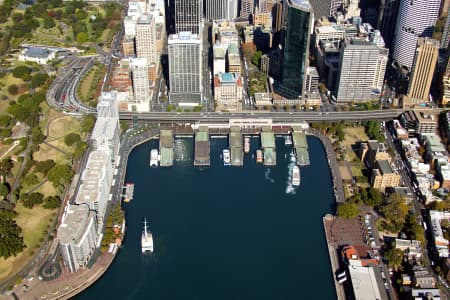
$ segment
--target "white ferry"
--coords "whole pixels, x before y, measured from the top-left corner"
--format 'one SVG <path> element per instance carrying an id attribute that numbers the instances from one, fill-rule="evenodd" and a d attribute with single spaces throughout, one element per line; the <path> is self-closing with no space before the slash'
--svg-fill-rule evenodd
<path id="1" fill-rule="evenodd" d="M 228 149 L 223 149 L 223 156 L 224 166 L 229 166 L 231 165 L 230 150 Z"/>
<path id="2" fill-rule="evenodd" d="M 150 153 L 150 167 L 157 167 L 158 165 L 158 155 L 159 157 L 158 149 L 152 149 Z"/>
<path id="3" fill-rule="evenodd" d="M 292 169 L 292 185 L 295 186 L 299 186 L 300 184 L 300 169 L 296 164 Z"/>
<path id="4" fill-rule="evenodd" d="M 284 144 L 287 145 L 291 145 L 293 144 L 292 139 L 290 135 L 288 135 L 284 137 Z"/>
<path id="5" fill-rule="evenodd" d="M 147 222 L 145 218 L 144 221 L 144 230 L 142 231 L 141 240 L 141 245 L 142 253 L 153 253 L 154 250 L 153 245 L 153 239 L 152 234 L 148 228 L 147 227 Z"/>
<path id="6" fill-rule="evenodd" d="M 259 149 L 256 152 L 256 162 L 259 163 L 263 163 L 263 151 Z"/>
<path id="7" fill-rule="evenodd" d="M 250 139 L 249 137 L 245 137 L 244 140 L 244 153 L 247 154 L 250 152 Z"/>

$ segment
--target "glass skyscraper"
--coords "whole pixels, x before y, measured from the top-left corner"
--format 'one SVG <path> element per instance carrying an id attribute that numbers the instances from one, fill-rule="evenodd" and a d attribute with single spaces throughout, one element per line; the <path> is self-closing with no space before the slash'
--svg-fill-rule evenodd
<path id="1" fill-rule="evenodd" d="M 284 4 L 283 28 L 282 29 L 283 34 L 282 45 L 281 72 L 279 80 L 275 86 L 276 92 L 282 96 L 289 99 L 296 99 L 304 95 L 303 87 L 303 83 L 308 63 L 310 35 L 310 30 L 312 15 L 312 9 L 310 3 L 306 0 L 287 0 Z"/>

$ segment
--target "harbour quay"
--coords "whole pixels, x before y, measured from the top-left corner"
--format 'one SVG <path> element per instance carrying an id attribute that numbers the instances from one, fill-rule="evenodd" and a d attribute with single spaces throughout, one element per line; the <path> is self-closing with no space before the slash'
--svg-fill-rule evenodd
<path id="1" fill-rule="evenodd" d="M 194 162 L 194 166 L 201 167 L 206 167 L 210 166 L 210 145 L 208 129 L 207 127 L 201 127 L 198 132 L 195 133 L 195 140 L 194 157 L 195 155 Z"/>
<path id="2" fill-rule="evenodd" d="M 160 166 L 163 167 L 169 167 L 173 166 L 174 156 L 174 141 L 173 130 L 167 130 L 161 129 L 160 132 L 159 146 L 160 150 Z"/>

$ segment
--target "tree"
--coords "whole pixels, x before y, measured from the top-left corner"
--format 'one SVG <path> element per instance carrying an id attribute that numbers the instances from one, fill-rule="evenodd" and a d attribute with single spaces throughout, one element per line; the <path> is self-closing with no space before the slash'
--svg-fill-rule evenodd
<path id="1" fill-rule="evenodd" d="M 339 217 L 346 218 L 352 218 L 356 217 L 359 213 L 358 207 L 356 204 L 348 202 L 344 202 L 346 203 L 339 204 L 337 208 L 337 214 Z"/>
<path id="2" fill-rule="evenodd" d="M 85 133 L 92 131 L 94 127 L 96 119 L 95 115 L 91 114 L 86 114 L 88 115 L 84 115 L 82 120 L 81 123 L 81 131 Z"/>
<path id="3" fill-rule="evenodd" d="M 0 195 L 4 197 L 5 197 L 9 194 L 10 190 L 9 186 L 7 184 L 3 183 L 1 184 L 0 185 Z"/>
<path id="4" fill-rule="evenodd" d="M 12 84 L 8 86 L 8 93 L 11 95 L 16 95 L 18 93 L 18 89 L 19 90 L 17 85 L 16 84 Z"/>
<path id="5" fill-rule="evenodd" d="M 36 192 L 34 193 L 28 194 L 24 194 L 21 198 L 21 199 L 23 203 L 24 207 L 31 209 L 35 205 L 43 203 L 43 194 Z"/>
<path id="6" fill-rule="evenodd" d="M 388 197 L 380 208 L 381 213 L 382 213 L 388 222 L 388 230 L 392 232 L 396 232 L 402 229 L 405 222 L 405 218 L 408 212 L 408 207 L 405 202 L 403 198 L 397 194 L 393 193 Z"/>
<path id="7" fill-rule="evenodd" d="M 81 140 L 81 138 L 79 134 L 75 133 L 70 133 L 65 136 L 64 141 L 67 146 L 71 146 L 80 142 Z"/>
<path id="8" fill-rule="evenodd" d="M 11 117 L 8 115 L 0 115 L 0 127 L 7 127 L 9 126 L 11 121 Z"/>
<path id="9" fill-rule="evenodd" d="M 55 23 L 53 19 L 54 18 L 49 17 L 45 17 L 47 18 L 44 18 L 44 28 L 49 29 L 55 27 L 56 24 Z"/>
<path id="10" fill-rule="evenodd" d="M 44 73 L 37 73 L 36 75 L 32 76 L 30 85 L 32 88 L 36 88 L 41 86 L 45 84 L 48 79 L 48 75 Z"/>
<path id="11" fill-rule="evenodd" d="M 5 178 L 11 174 L 11 170 L 13 166 L 13 162 L 8 158 L 7 158 L 0 161 L 0 170 L 1 182 L 4 182 Z"/>
<path id="12" fill-rule="evenodd" d="M 44 202 L 43 207 L 47 209 L 54 209 L 60 206 L 61 202 L 61 199 L 57 196 L 49 196 L 44 199 Z"/>
<path id="13" fill-rule="evenodd" d="M 401 265 L 403 260 L 404 254 L 402 250 L 394 248 L 395 247 L 391 247 L 386 251 L 385 256 L 385 258 L 388 262 L 389 267 L 393 268 L 397 270 Z"/>
<path id="14" fill-rule="evenodd" d="M 254 65 L 259 67 L 260 63 L 261 55 L 262 57 L 262 52 L 260 51 L 256 51 L 253 55 L 252 59 L 251 61 Z"/>
<path id="15" fill-rule="evenodd" d="M 15 78 L 20 78 L 26 81 L 28 81 L 23 78 L 28 78 L 29 81 L 31 70 L 29 67 L 25 66 L 21 65 L 23 66 L 17 66 L 17 67 L 13 69 L 12 73 Z"/>
<path id="16" fill-rule="evenodd" d="M 45 176 L 49 170 L 55 166 L 55 162 L 51 159 L 43 161 L 34 161 L 36 173 L 37 171 Z"/>
<path id="17" fill-rule="evenodd" d="M 73 175 L 73 171 L 72 170 L 68 165 L 64 165 L 56 164 L 55 166 L 48 171 L 47 176 L 48 180 L 57 188 L 69 182 L 71 179 Z"/>
<path id="18" fill-rule="evenodd" d="M 86 32 L 79 32 L 76 36 L 76 40 L 78 44 L 83 44 L 87 42 L 88 40 L 88 36 Z"/>
<path id="19" fill-rule="evenodd" d="M 11 136 L 12 132 L 12 130 L 8 128 L 6 129 L 4 129 L 0 130 L 0 139 L 4 140 L 6 138 Z"/>
<path id="20" fill-rule="evenodd" d="M 12 256 L 14 256 L 25 248 L 25 244 L 21 235 L 21 229 L 14 220 L 16 213 L 13 211 L 2 209 L 0 209 L 0 256 L 6 259 Z"/>
<path id="21" fill-rule="evenodd" d="M 34 127 L 31 131 L 31 139 L 33 144 L 37 145 L 41 143 L 45 140 L 45 137 L 41 131 L 40 127 Z"/>
<path id="22" fill-rule="evenodd" d="M 382 194 L 376 189 L 372 187 L 369 187 L 367 190 L 367 194 L 368 196 L 364 204 L 374 207 L 376 207 L 380 205 L 382 203 L 383 199 Z"/>
<path id="23" fill-rule="evenodd" d="M 88 146 L 88 144 L 86 142 L 82 141 L 77 143 L 76 146 L 74 153 L 74 159 L 79 159 L 84 153 Z"/>

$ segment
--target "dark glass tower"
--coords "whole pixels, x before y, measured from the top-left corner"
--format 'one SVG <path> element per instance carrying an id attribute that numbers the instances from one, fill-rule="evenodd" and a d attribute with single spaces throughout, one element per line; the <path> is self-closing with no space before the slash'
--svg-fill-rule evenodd
<path id="1" fill-rule="evenodd" d="M 306 0 L 285 0 L 283 24 L 282 33 L 283 31 L 282 46 L 281 75 L 278 82 L 275 87 L 277 93 L 288 99 L 296 99 L 304 95 L 303 87 L 303 83 L 308 63 L 310 35 L 310 30 L 312 14 L 312 9 L 310 3 Z"/>

